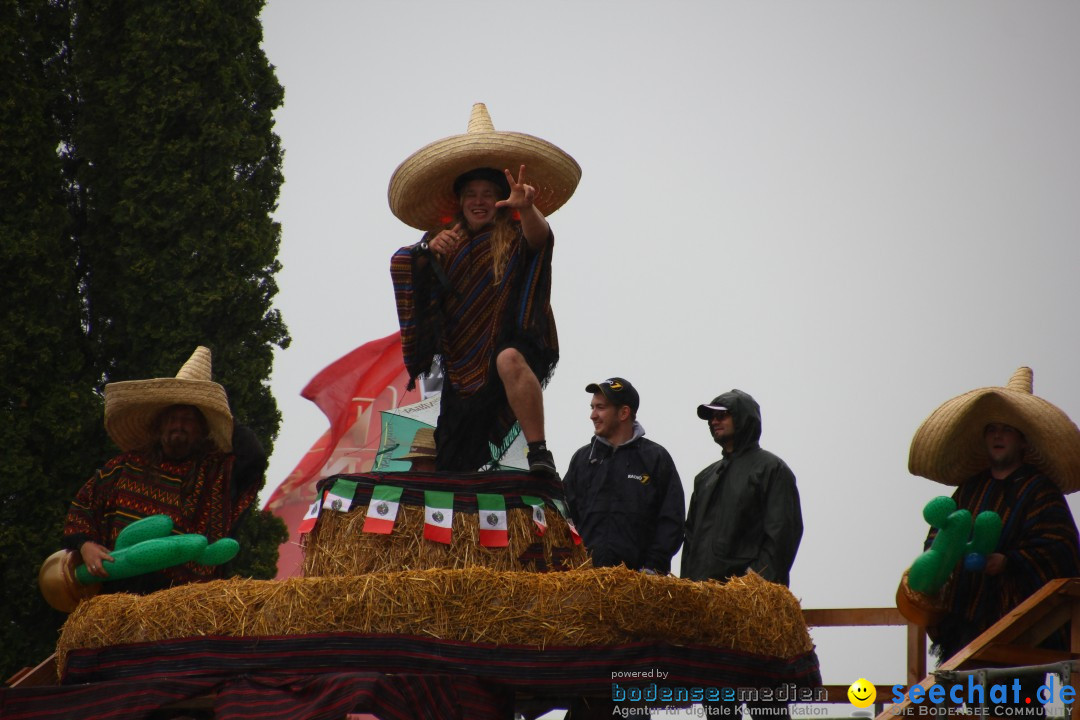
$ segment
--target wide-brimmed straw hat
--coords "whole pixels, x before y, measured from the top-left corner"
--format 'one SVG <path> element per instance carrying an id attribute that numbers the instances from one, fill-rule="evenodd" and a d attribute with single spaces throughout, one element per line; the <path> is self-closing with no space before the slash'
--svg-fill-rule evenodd
<path id="1" fill-rule="evenodd" d="M 459 212 L 458 199 L 453 191 L 454 180 L 464 173 L 478 168 L 509 169 L 516 178 L 521 165 L 525 165 L 525 182 L 536 188 L 535 206 L 546 216 L 552 214 L 571 197 L 581 177 L 581 169 L 574 159 L 552 143 L 527 134 L 495 130 L 485 105 L 477 102 L 473 107 L 466 133 L 441 139 L 418 150 L 401 163 L 392 175 L 388 190 L 388 198 L 391 211 L 406 224 L 424 231 L 436 229 L 448 223 Z"/>
<path id="2" fill-rule="evenodd" d="M 207 421 L 210 437 L 220 451 L 231 451 L 233 421 L 226 393 L 221 385 L 211 381 L 211 351 L 200 345 L 174 378 L 162 378 L 111 383 L 105 386 L 105 427 L 110 437 L 121 450 L 128 451 L 150 446 L 157 441 L 153 431 L 153 422 L 163 409 L 173 405 L 192 405 L 199 409 Z"/>
<path id="3" fill-rule="evenodd" d="M 416 433 L 410 446 L 409 453 L 395 459 L 402 460 L 412 460 L 429 459 L 434 460 L 436 456 L 436 448 L 434 434 L 434 428 L 420 428 Z"/>
<path id="4" fill-rule="evenodd" d="M 1005 386 L 980 388 L 951 399 L 934 411 L 920 426 L 913 437 L 909 453 L 909 472 L 949 485 L 957 485 L 989 466 L 983 428 L 990 423 L 1005 423 L 1024 433 L 1028 447 L 1024 460 L 1055 481 L 1064 494 L 1080 489 L 1080 430 L 1063 411 L 1048 401 L 1033 394 L 1033 373 L 1029 367 L 1020 367 Z"/>

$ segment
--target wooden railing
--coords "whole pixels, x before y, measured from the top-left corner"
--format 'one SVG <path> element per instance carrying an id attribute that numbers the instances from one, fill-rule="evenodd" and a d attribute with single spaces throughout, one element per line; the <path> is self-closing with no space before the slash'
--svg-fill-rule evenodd
<path id="1" fill-rule="evenodd" d="M 808 627 L 855 627 L 878 626 L 907 626 L 906 648 L 906 686 L 919 682 L 926 674 L 926 629 L 911 623 L 894 607 L 888 608 L 803 609 L 803 616 Z M 824 685 L 829 702 L 848 703 L 847 693 L 849 685 Z M 891 698 L 893 684 L 876 686 L 877 698 Z M 875 714 L 884 704 L 879 702 L 875 704 Z"/>
<path id="2" fill-rule="evenodd" d="M 1016 667 L 1048 664 L 1068 660 L 1080 659 L 1080 577 L 1051 581 L 1011 611 L 955 655 L 939 665 L 937 670 L 961 670 L 992 666 Z M 1069 621 L 1071 625 L 1070 650 L 1066 651 L 1045 650 L 1036 646 Z M 890 720 L 908 714 L 909 700 L 905 699 L 877 715 L 877 720 Z M 911 680 L 909 675 L 908 687 L 917 683 L 925 689 L 936 683 L 933 675 L 926 675 L 920 680 Z M 1071 712 L 1072 720 L 1080 720 L 1080 702 L 1075 702 Z"/>
<path id="3" fill-rule="evenodd" d="M 33 668 L 24 668 L 8 679 L 7 684 L 12 687 L 54 686 L 58 684 L 58 675 L 55 652 Z"/>

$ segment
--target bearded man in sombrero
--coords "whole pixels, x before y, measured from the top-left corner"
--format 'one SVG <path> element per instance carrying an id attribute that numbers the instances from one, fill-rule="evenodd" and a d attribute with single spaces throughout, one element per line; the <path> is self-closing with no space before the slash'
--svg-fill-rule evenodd
<path id="1" fill-rule="evenodd" d="M 570 198 L 580 178 L 580 168 L 571 157 L 550 143 L 525 134 L 495 131 L 484 104 L 475 104 L 466 134 L 433 142 L 406 159 L 393 174 L 388 192 L 391 211 L 405 223 L 425 232 L 419 243 L 399 249 L 390 260 L 405 361 L 411 388 L 439 356 L 444 375 L 436 442 L 438 471 L 473 471 L 496 462 L 516 419 L 528 445 L 529 472 L 554 475 L 557 469 L 545 442 L 542 387 L 550 377 L 560 353 L 550 299 L 553 235 L 546 218 Z"/>
<path id="2" fill-rule="evenodd" d="M 131 523 L 150 516 L 165 515 L 172 519 L 174 534 L 192 533 L 205 536 L 210 543 L 233 534 L 240 519 L 255 501 L 265 479 L 267 456 L 251 429 L 234 423 L 224 388 L 211 380 L 211 356 L 208 348 L 200 346 L 175 377 L 112 383 L 105 386 L 105 427 L 110 437 L 123 452 L 94 473 L 78 492 L 68 511 L 61 545 L 71 552 L 69 562 L 74 565 L 84 563 L 90 575 L 108 581 L 106 562 L 112 562 L 118 535 Z M 175 585 L 220 578 L 222 566 L 189 562 L 142 575 L 103 583 L 103 592 L 147 593 Z"/>
<path id="3" fill-rule="evenodd" d="M 1025 367 L 1019 368 L 1006 387 L 984 387 L 951 399 L 931 414 L 917 430 L 910 446 L 909 472 L 949 485 L 959 485 L 952 497 L 959 509 L 968 509 L 974 517 L 985 510 L 998 513 L 1003 524 L 1000 540 L 981 571 L 972 572 L 959 565 L 940 592 L 944 615 L 928 631 L 940 660 L 951 657 L 1051 579 L 1080 576 L 1080 551 L 1077 529 L 1063 494 L 1080 489 L 1080 431 L 1062 410 L 1032 393 L 1032 371 Z M 1021 679 L 1020 707 L 1042 682 L 1042 676 Z M 1061 650 L 1068 647 L 1064 632 L 1051 635 L 1042 646 Z M 932 530 L 925 544 L 928 549 L 937 531 Z"/>

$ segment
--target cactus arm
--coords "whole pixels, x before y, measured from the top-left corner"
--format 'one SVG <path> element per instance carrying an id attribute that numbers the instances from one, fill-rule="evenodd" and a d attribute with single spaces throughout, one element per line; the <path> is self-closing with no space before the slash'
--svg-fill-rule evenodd
<path id="1" fill-rule="evenodd" d="M 927 512 L 928 504 L 924 511 L 924 517 L 937 523 L 938 532 L 933 541 L 930 548 L 917 558 L 912 564 L 908 579 L 909 585 L 914 590 L 928 594 L 935 594 L 940 590 L 956 565 L 961 560 L 971 529 L 972 521 L 970 512 L 966 510 L 955 510 L 942 519 L 940 515 Z"/>
<path id="2" fill-rule="evenodd" d="M 149 539 L 168 537 L 173 531 L 173 520 L 167 515 L 153 515 L 134 522 L 125 527 L 117 536 L 114 551 L 119 551 Z"/>
<path id="3" fill-rule="evenodd" d="M 129 578 L 189 562 L 195 562 L 205 565 L 219 565 L 232 559 L 239 550 L 239 545 L 233 538 L 223 538 L 209 545 L 206 536 L 194 534 L 170 535 L 174 523 L 164 514 L 139 520 L 125 528 L 117 537 L 116 549 L 111 552 L 113 560 L 104 562 L 103 566 L 108 574 L 108 578 L 99 578 L 90 574 L 84 564 L 75 569 L 75 576 L 79 583 L 86 585 Z"/>

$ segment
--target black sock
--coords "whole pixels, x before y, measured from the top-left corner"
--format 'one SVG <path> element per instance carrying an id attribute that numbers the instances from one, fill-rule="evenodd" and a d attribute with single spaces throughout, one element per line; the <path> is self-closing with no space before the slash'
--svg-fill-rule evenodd
<path id="1" fill-rule="evenodd" d="M 527 443 L 528 451 L 530 453 L 547 450 L 546 445 L 546 440 L 542 439 L 541 440 Z"/>

